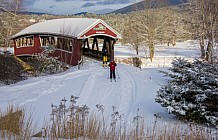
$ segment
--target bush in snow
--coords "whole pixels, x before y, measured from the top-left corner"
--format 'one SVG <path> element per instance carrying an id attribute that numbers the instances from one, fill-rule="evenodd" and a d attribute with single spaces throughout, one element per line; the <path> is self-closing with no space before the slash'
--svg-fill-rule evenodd
<path id="1" fill-rule="evenodd" d="M 173 72 L 163 72 L 171 78 L 168 85 L 164 86 L 159 90 L 156 98 L 156 102 L 160 103 L 164 107 L 166 107 L 169 112 L 174 114 L 180 118 L 185 120 L 192 121 L 199 123 L 209 124 L 218 127 L 218 64 L 211 64 L 197 60 L 192 63 L 180 58 L 172 61 L 172 68 L 168 69 Z"/>
<path id="2" fill-rule="evenodd" d="M 50 57 L 49 54 L 53 53 L 55 51 L 55 47 L 53 46 L 42 46 L 41 49 L 43 50 L 41 54 L 36 57 L 28 59 L 27 61 L 26 59 L 27 63 L 28 63 L 32 66 L 33 66 L 36 72 L 36 74 L 50 74 L 57 73 L 63 71 L 63 69 L 68 68 L 69 66 L 59 61 L 57 57 Z"/>
<path id="3" fill-rule="evenodd" d="M 6 53 L 2 53 L 4 54 L 0 54 L 0 81 L 1 81 L 5 84 L 11 84 L 22 80 L 25 79 L 24 73 L 24 69 L 22 65 L 16 60 L 12 54 Z"/>
<path id="4" fill-rule="evenodd" d="M 46 74 L 50 74 L 58 72 L 62 71 L 61 70 L 61 65 L 60 61 L 57 60 L 57 58 L 51 57 L 38 57 L 37 59 L 39 60 L 40 64 L 39 68 L 38 66 L 38 71 L 39 71 Z"/>
<path id="5" fill-rule="evenodd" d="M 41 62 L 40 66 L 38 70 L 43 73 L 48 74 L 49 74 L 56 73 L 54 72 L 60 71 L 60 64 L 61 64 L 58 60 L 58 58 L 50 57 L 49 58 L 49 54 L 54 52 L 55 51 L 55 47 L 53 46 L 42 46 L 41 49 L 43 50 L 40 56 L 39 55 L 37 59 Z"/>

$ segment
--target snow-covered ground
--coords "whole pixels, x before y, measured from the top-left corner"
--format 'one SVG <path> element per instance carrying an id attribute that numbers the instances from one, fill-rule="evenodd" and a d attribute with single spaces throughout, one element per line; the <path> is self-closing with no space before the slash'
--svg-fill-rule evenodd
<path id="1" fill-rule="evenodd" d="M 105 108 L 104 113 L 108 120 L 109 120 L 112 113 L 112 106 L 115 106 L 119 112 L 124 114 L 125 121 L 131 123 L 137 114 L 137 109 L 139 109 L 140 115 L 145 117 L 146 122 L 152 123 L 155 118 L 154 114 L 160 113 L 161 117 L 160 122 L 177 122 L 177 120 L 171 115 L 166 112 L 155 100 L 156 93 L 159 89 L 161 85 L 167 84 L 167 77 L 163 77 L 163 74 L 159 73 L 159 70 L 167 70 L 172 59 L 176 57 L 183 57 L 194 58 L 199 56 L 199 48 L 197 47 L 195 42 L 188 41 L 186 42 L 178 43 L 176 47 L 165 47 L 160 45 L 157 47 L 154 61 L 148 65 L 144 65 L 141 71 L 138 69 L 130 65 L 118 64 L 117 69 L 117 82 L 111 82 L 108 78 L 108 69 L 102 68 L 101 62 L 89 59 L 87 59 L 82 67 L 78 71 L 77 67 L 73 67 L 62 73 L 39 77 L 33 77 L 15 84 L 9 85 L 0 85 L 0 107 L 4 109 L 9 105 L 12 104 L 23 106 L 28 110 L 31 109 L 35 113 L 34 120 L 37 122 L 39 130 L 42 127 L 44 122 L 50 120 L 51 104 L 59 105 L 61 98 L 62 100 L 65 96 L 68 101 L 71 95 L 80 97 L 77 103 L 79 105 L 83 105 L 85 104 L 90 107 L 91 111 L 97 112 L 96 104 L 102 104 Z M 134 56 L 135 51 L 126 46 L 117 45 L 115 48 L 115 58 L 124 58 Z M 165 65 L 161 65 L 163 58 L 167 58 L 167 57 L 171 59 L 164 59 L 168 61 Z M 139 54 L 142 56 L 145 54 Z"/>
<path id="2" fill-rule="evenodd" d="M 149 56 L 149 52 L 148 48 L 140 48 L 140 51 L 138 56 L 136 55 L 136 51 L 132 48 L 130 46 L 126 46 L 118 45 L 115 47 L 115 57 L 119 59 L 126 59 L 132 57 L 140 57 L 140 58 L 143 63 L 142 67 L 167 67 L 171 66 L 171 63 L 173 59 L 181 57 L 182 58 L 184 58 L 188 60 L 193 60 L 194 58 L 198 58 L 200 55 L 200 50 L 198 41 L 188 40 L 190 41 L 181 42 L 177 42 L 175 47 L 171 46 L 172 45 L 168 46 L 166 44 L 162 44 L 156 45 L 155 50 L 155 56 L 152 62 L 150 60 Z"/>

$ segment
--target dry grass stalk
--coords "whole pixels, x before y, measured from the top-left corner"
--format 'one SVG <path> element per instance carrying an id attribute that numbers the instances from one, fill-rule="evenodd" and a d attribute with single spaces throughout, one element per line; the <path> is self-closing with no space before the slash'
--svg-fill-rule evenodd
<path id="1" fill-rule="evenodd" d="M 5 111 L 0 110 L 0 132 L 1 130 L 0 136 L 1 138 L 12 139 L 19 139 L 26 140 L 30 139 L 33 133 L 33 117 L 30 113 L 28 117 L 26 117 L 25 110 L 18 107 L 14 107 L 13 105 L 9 105 Z"/>
<path id="2" fill-rule="evenodd" d="M 116 140 L 127 140 L 131 139 L 138 140 L 170 140 L 179 139 L 188 140 L 192 139 L 199 140 L 206 140 L 210 139 L 212 140 L 218 138 L 217 130 L 215 129 L 208 128 L 193 124 L 187 125 L 174 125 L 168 124 L 163 126 L 157 121 L 162 118 L 156 118 L 153 123 L 153 126 L 145 127 L 149 124 L 144 121 L 143 117 L 139 116 L 139 111 L 132 124 L 130 122 L 130 126 L 126 126 L 122 119 L 122 115 L 117 111 L 114 106 L 113 111 L 111 125 L 106 127 L 103 115 L 101 120 L 96 114 L 86 115 L 84 113 L 85 108 L 80 108 L 77 105 L 78 109 L 73 116 L 65 114 L 64 119 L 57 118 L 53 118 L 52 126 L 48 124 L 38 135 L 35 135 L 46 139 L 47 138 L 54 140 L 65 139 L 93 139 Z M 33 120 L 32 118 L 33 114 L 28 114 L 29 117 L 24 117 L 27 115 L 24 110 L 17 107 L 12 106 L 8 106 L 7 110 L 3 112 L 0 109 L 0 138 L 7 139 L 18 139 L 27 140 L 31 139 L 33 132 Z"/>

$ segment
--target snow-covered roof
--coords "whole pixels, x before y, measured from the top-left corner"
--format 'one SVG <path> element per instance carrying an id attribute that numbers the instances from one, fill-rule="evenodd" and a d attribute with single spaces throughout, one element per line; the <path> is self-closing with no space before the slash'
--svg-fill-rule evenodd
<path id="1" fill-rule="evenodd" d="M 94 27 L 98 24 L 100 23 L 102 24 L 113 32 L 118 37 L 112 37 L 115 38 L 120 38 L 120 34 L 113 29 L 102 20 L 101 19 L 83 18 L 60 18 L 62 19 L 57 19 L 49 20 L 42 22 L 37 23 L 30 26 L 24 29 L 16 34 L 12 36 L 12 39 L 16 38 L 20 36 L 30 35 L 35 34 L 47 34 L 68 36 L 73 37 L 80 38 L 80 39 L 85 37 L 83 36 L 82 36 L 85 32 Z"/>

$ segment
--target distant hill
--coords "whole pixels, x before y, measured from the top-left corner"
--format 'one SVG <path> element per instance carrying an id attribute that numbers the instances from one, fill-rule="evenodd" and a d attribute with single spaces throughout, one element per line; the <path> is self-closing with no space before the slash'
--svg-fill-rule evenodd
<path id="1" fill-rule="evenodd" d="M 143 1 L 136 3 L 125 7 L 114 11 L 109 13 L 113 13 L 118 14 L 118 13 L 122 14 L 126 14 L 134 11 L 143 10 L 145 8 L 145 4 L 144 1 Z M 187 0 L 169 0 L 169 3 L 165 6 L 172 6 L 181 4 L 186 3 L 187 3 Z M 157 6 L 151 7 L 152 8 L 158 8 L 158 4 Z"/>
<path id="2" fill-rule="evenodd" d="M 25 11 L 22 11 L 18 12 L 18 14 L 31 15 L 42 15 L 46 14 L 49 15 L 53 15 L 51 14 L 46 13 L 36 12 Z"/>
<path id="3" fill-rule="evenodd" d="M 21 11 L 17 13 L 19 14 L 32 15 L 45 15 L 43 14 L 50 15 L 54 15 L 52 14 L 45 13 L 35 12 L 25 11 Z M 71 14 L 74 15 L 85 15 L 89 13 L 87 12 L 79 12 L 81 13 Z"/>
<path id="4" fill-rule="evenodd" d="M 87 12 L 82 12 L 74 14 L 75 15 L 85 15 L 89 13 Z"/>

